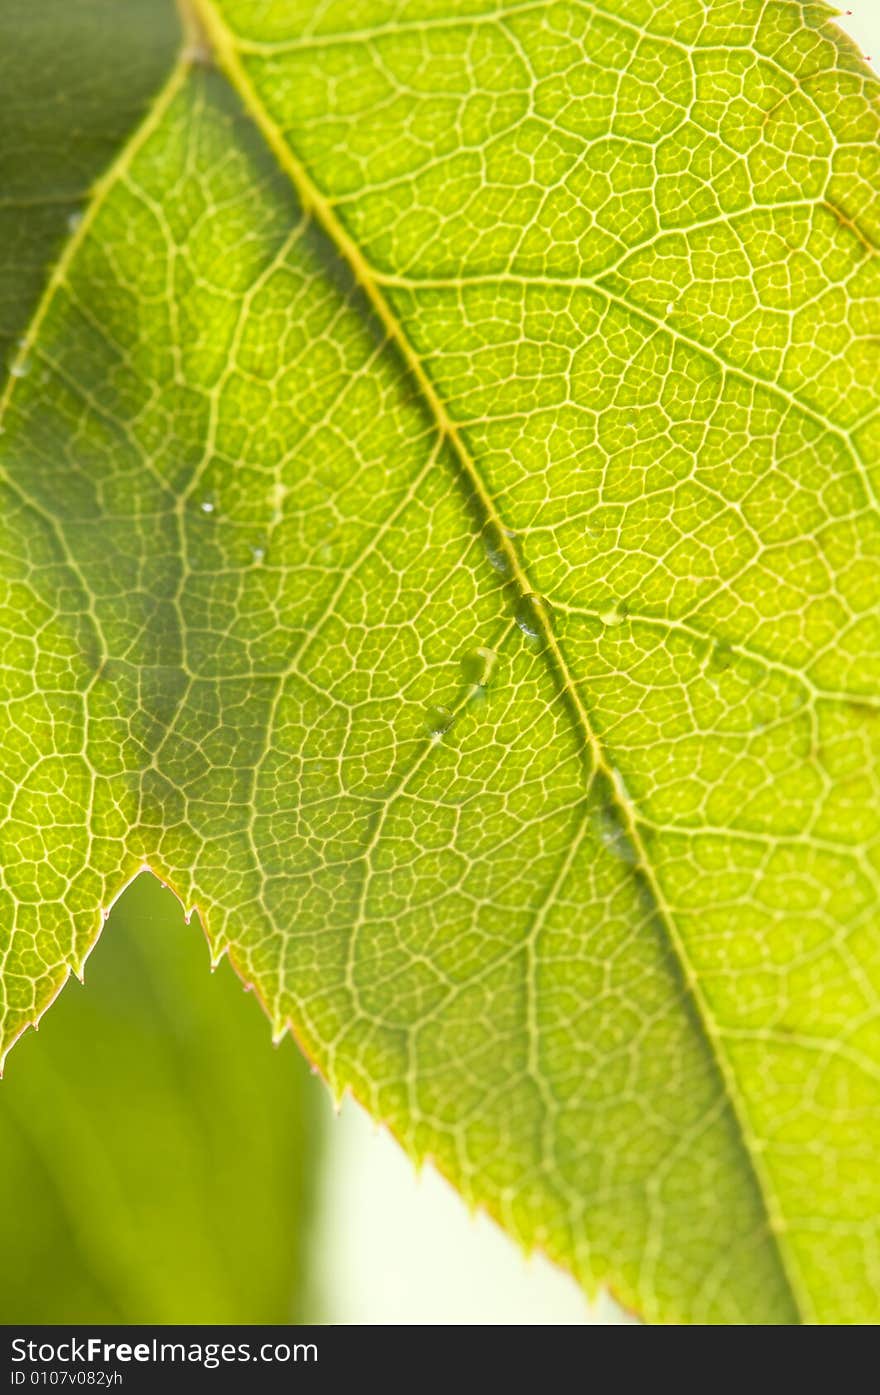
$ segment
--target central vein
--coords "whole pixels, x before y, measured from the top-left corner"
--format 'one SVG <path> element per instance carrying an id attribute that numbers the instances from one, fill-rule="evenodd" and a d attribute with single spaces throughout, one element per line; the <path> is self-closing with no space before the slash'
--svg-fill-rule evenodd
<path id="1" fill-rule="evenodd" d="M 513 587 L 521 598 L 531 597 L 534 590 L 470 449 L 361 250 L 265 108 L 240 57 L 236 41 L 210 0 L 181 0 L 188 48 L 196 61 L 204 61 L 207 44 L 295 189 L 304 210 L 311 214 L 348 265 L 377 318 L 418 387 L 441 437 L 451 445 L 466 487 L 477 504 Z M 810 1306 L 784 1241 L 785 1221 L 770 1175 L 757 1142 L 736 1074 L 722 1044 L 722 1035 L 648 855 L 640 819 L 630 800 L 621 797 L 618 775 L 596 733 L 590 713 L 551 622 L 544 625 L 543 648 L 582 739 L 615 804 L 617 815 L 637 855 L 636 871 L 644 880 L 675 956 L 682 983 L 691 1000 L 738 1130 L 744 1154 L 758 1192 L 786 1286 L 802 1321 L 808 1319 Z"/>

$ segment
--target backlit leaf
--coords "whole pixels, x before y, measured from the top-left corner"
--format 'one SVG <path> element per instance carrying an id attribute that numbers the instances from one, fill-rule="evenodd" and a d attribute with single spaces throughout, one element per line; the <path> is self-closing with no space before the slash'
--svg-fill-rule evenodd
<path id="1" fill-rule="evenodd" d="M 191 19 L 198 39 L 100 188 L 32 326 L 5 409 L 0 552 L 4 589 L 2 898 L 6 1043 L 32 1022 L 100 932 L 100 910 L 141 864 L 167 878 L 260 995 L 279 1035 L 290 1023 L 337 1093 L 347 1087 L 514 1233 L 657 1321 L 876 1321 L 880 1119 L 877 925 L 880 535 L 876 503 L 876 81 L 817 4 L 683 0 L 480 4 L 473 0 L 354 0 L 328 4 L 198 0 Z"/>

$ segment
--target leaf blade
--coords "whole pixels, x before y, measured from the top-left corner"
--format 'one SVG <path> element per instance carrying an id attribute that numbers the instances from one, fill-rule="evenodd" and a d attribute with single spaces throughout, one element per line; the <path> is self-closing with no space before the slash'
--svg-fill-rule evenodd
<path id="1" fill-rule="evenodd" d="M 244 278 L 247 318 L 231 336 L 218 296 L 180 295 L 191 326 L 202 320 L 236 360 L 188 445 L 186 519 L 153 491 L 154 547 L 171 557 L 167 514 L 182 531 L 188 572 L 151 584 L 186 601 L 186 625 L 165 605 L 146 621 L 138 665 L 159 692 L 145 705 L 142 676 L 111 707 L 142 712 L 141 746 L 157 741 L 202 826 L 164 841 L 149 830 L 183 821 L 173 788 L 148 788 L 131 745 L 141 850 L 179 884 L 189 871 L 217 944 L 229 937 L 280 1025 L 289 1014 L 336 1086 L 357 1089 L 418 1156 L 431 1149 L 465 1192 L 486 1203 L 527 1243 L 543 1243 L 587 1283 L 612 1273 L 624 1296 L 657 1318 L 794 1319 L 791 1285 L 734 1117 L 686 990 L 709 984 L 737 1081 L 748 1081 L 751 1132 L 766 1153 L 789 1042 L 748 1020 L 766 996 L 760 964 L 744 1001 L 726 991 L 730 889 L 753 887 L 762 856 L 771 867 L 742 920 L 741 944 L 760 943 L 794 887 L 799 913 L 810 875 L 851 888 L 842 910 L 856 931 L 872 901 L 842 854 L 815 846 L 806 876 L 797 861 L 798 795 L 819 718 L 840 742 L 866 739 L 863 719 L 840 732 L 840 701 L 805 712 L 791 598 L 804 565 L 796 546 L 780 549 L 776 584 L 789 610 L 751 608 L 783 656 L 768 664 L 748 625 L 717 602 L 751 559 L 720 441 L 762 442 L 779 418 L 755 385 L 685 356 L 673 336 L 617 311 L 588 286 L 389 286 L 388 301 L 407 325 L 419 357 L 393 354 L 395 327 L 334 252 L 284 204 L 295 243 Z M 252 726 L 269 725 L 256 775 L 258 812 L 223 843 L 205 786 L 222 782 L 228 812 L 246 804 L 216 733 L 220 711 L 239 763 L 248 745 L 237 709 L 246 693 Z M 830 1316 L 839 1301 L 806 1222 L 783 1240 L 802 1310 Z M 436 467 L 463 474 L 418 402 L 425 384 L 485 471 L 486 487 L 449 498 Z M 219 369 L 197 334 L 161 327 L 151 345 L 123 339 L 128 352 L 161 365 L 163 343 L 186 355 L 190 387 Z M 648 842 L 665 904 L 679 899 L 690 958 L 671 963 L 668 938 L 639 889 Z M 785 421 L 784 440 L 862 513 L 865 497 L 808 428 Z M 115 653 L 138 627 L 110 593 L 104 534 L 90 565 Z M 694 789 L 682 775 L 691 760 L 724 820 L 749 813 L 737 835 L 693 825 Z M 866 1221 L 858 1208 L 838 1265 L 871 1311 L 870 1272 L 858 1258 Z M 786 1199 L 770 1217 L 779 1230 L 805 1189 L 791 1174 L 789 1137 L 770 1150 Z M 618 534 L 610 555 L 579 537 L 574 497 Z M 673 512 L 652 512 L 652 489 L 632 496 L 628 461 L 640 459 L 655 494 L 674 493 Z M 254 207 L 279 179 L 246 140 Z M 311 359 L 322 351 L 353 439 L 339 443 L 333 396 Z M 179 125 L 193 131 L 198 103 L 216 104 L 239 145 L 238 123 L 211 84 Z M 254 920 L 269 911 L 265 933 L 228 911 L 249 876 Z M 547 678 L 548 644 L 579 677 L 561 693 Z M 269 532 L 269 546 L 240 572 L 247 525 Z M 249 415 L 264 402 L 265 438 L 234 423 L 236 394 Z M 771 494 L 795 500 L 783 454 L 771 460 Z M 236 493 L 231 460 L 256 492 L 275 479 L 259 510 Z M 295 645 L 262 623 L 247 635 L 257 605 L 284 618 Z M 855 1054 L 832 1090 L 863 1088 L 864 1073 Z M 155 657 L 172 634 L 177 672 L 161 679 Z M 232 672 L 229 701 L 193 680 Z M 493 652 L 489 683 L 473 683 L 473 653 Z M 288 324 L 294 307 L 317 332 L 307 348 Z M 364 480 L 383 503 L 366 534 Z M 628 444 L 634 412 L 646 426 L 640 457 Z M 291 295 L 274 304 L 266 288 L 283 270 Z M 113 283 L 87 264 L 73 269 L 88 287 Z M 138 419 L 114 384 L 108 396 L 125 422 Z M 761 785 L 775 765 L 783 797 L 768 801 Z M 758 523 L 773 529 L 757 470 Z M 762 1099 L 755 1090 L 769 1062 L 778 1076 Z M 549 594 L 556 619 L 521 597 Z M 694 599 L 709 613 L 710 629 L 694 629 Z M 587 742 L 586 692 L 600 742 Z M 660 1102 L 664 1077 L 677 1081 L 677 1098 Z M 645 52 L 630 53 L 636 93 Z M 59 487 L 55 472 L 43 469 L 45 498 Z M 688 480 L 687 453 L 699 459 L 701 480 Z M 846 813 L 827 806 L 824 818 L 848 828 Z M 195 691 L 203 715 L 180 718 Z M 584 429 L 593 395 L 600 432 Z M 35 476 L 33 412 L 26 469 Z M 222 544 L 204 528 L 229 520 Z M 667 448 L 652 476 L 653 439 Z M 332 833 L 326 803 L 348 827 Z M 204 447 L 226 445 L 226 468 Z M 219 240 L 238 248 L 234 221 Z M 240 582 L 223 579 L 234 554 Z M 579 442 L 584 474 L 570 471 Z M 431 617 L 416 636 L 410 616 Z"/>

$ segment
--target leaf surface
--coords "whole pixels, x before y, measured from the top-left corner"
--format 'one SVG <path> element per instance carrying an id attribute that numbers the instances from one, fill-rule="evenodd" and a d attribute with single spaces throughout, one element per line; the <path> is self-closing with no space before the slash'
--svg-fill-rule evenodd
<path id="1" fill-rule="evenodd" d="M 880 636 L 876 456 L 875 80 L 816 5 L 548 4 L 199 4 L 194 11 L 222 72 L 181 66 L 96 199 L 39 312 L 6 410 L 1 552 L 8 589 L 4 865 L 6 1041 L 30 1023 L 97 936 L 100 908 L 142 862 L 170 881 L 264 1001 L 278 1034 L 290 1023 L 337 1093 L 346 1087 L 519 1237 L 658 1321 L 869 1321 L 877 1319 L 878 957 L 876 949 Z"/>

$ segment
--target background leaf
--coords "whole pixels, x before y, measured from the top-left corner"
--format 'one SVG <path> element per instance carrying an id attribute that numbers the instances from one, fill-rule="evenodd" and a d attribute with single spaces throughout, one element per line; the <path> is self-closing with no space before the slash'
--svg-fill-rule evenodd
<path id="1" fill-rule="evenodd" d="M 876 148 L 875 81 L 816 6 L 744 5 L 509 5 L 487 16 L 462 5 L 208 5 L 197 13 L 228 77 L 180 68 L 94 206 L 35 325 L 7 411 L 3 550 L 9 587 L 9 818 L 1 834 L 11 936 L 5 974 L 7 1041 L 31 1020 L 96 937 L 99 907 L 143 861 L 171 880 L 262 997 L 279 1033 L 292 1022 L 337 1092 L 348 1087 L 516 1234 L 659 1321 L 874 1320 L 877 1199 L 876 924 L 878 583 L 873 441 L 875 264 L 867 189 Z"/>
<path id="2" fill-rule="evenodd" d="M 0 7 L 0 79 L 4 91 L 0 151 L 0 382 L 15 358 L 15 350 L 47 279 L 47 268 L 77 224 L 90 187 L 140 121 L 149 102 L 164 79 L 181 40 L 173 0 L 42 0 L 36 5 L 22 5 L 13 0 L 2 0 Z"/>
<path id="3" fill-rule="evenodd" d="M 293 1050 L 267 1051 L 266 1024 L 242 998 L 241 986 L 226 965 L 211 979 L 207 951 L 198 925 L 184 926 L 182 910 L 154 878 L 143 876 L 122 897 L 87 968 L 87 987 L 71 989 L 20 1055 L 0 1091 L 0 1245 L 5 1259 L 0 1276 L 0 1316 L 5 1323 L 271 1323 L 316 1320 L 305 1264 L 313 1223 L 314 1198 L 310 1184 L 319 1157 L 318 1101 L 305 1064 Z"/>

